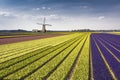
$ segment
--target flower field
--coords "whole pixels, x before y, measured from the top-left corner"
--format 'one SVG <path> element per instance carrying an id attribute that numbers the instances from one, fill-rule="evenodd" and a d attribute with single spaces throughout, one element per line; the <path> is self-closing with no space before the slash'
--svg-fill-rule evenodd
<path id="1" fill-rule="evenodd" d="M 91 37 L 91 45 L 92 61 L 91 59 L 92 63 L 92 72 L 94 79 L 101 80 L 101 79 L 104 80 L 120 80 L 120 36 L 118 35 L 108 34 L 104 34 L 100 33 L 102 34 L 92 34 Z"/>
<path id="2" fill-rule="evenodd" d="M 28 41 L 20 42 L 9 44 L 0 45 L 0 80 L 120 80 L 120 37 L 119 35 L 111 34 L 100 33 L 96 34 L 97 33 L 82 32 L 84 33 L 76 33 L 65 35 L 53 37 L 49 38 L 32 40 Z"/>

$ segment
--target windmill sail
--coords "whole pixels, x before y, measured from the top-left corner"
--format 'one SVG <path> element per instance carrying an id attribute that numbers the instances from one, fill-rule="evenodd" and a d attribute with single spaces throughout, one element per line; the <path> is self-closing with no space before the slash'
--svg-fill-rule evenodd
<path id="1" fill-rule="evenodd" d="M 43 24 L 39 23 L 36 24 L 41 25 L 42 25 L 42 32 L 46 32 L 46 26 L 53 26 L 49 24 L 45 24 L 46 18 L 44 16 Z"/>

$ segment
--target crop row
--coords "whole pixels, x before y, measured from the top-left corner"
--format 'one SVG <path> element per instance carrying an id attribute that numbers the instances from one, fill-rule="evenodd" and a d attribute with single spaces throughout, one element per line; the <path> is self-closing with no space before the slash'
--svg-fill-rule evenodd
<path id="1" fill-rule="evenodd" d="M 89 43 L 90 39 L 90 35 L 89 33 L 85 43 L 84 44 L 83 49 L 80 50 L 81 55 L 79 56 L 77 62 L 76 61 L 76 66 L 74 68 L 72 75 L 71 80 L 88 80 L 89 78 L 89 66 L 90 68 L 89 63 L 89 53 L 90 41 Z M 71 70 L 71 72 L 72 72 L 72 71 Z"/>
<path id="2" fill-rule="evenodd" d="M 72 66 L 72 65 L 74 62 L 74 61 L 79 53 L 79 51 L 83 44 L 86 38 L 86 35 L 83 40 L 74 47 L 76 48 L 72 48 L 71 54 L 59 65 L 61 66 L 58 66 L 58 67 L 52 74 L 51 73 L 47 79 L 50 80 L 54 79 L 57 80 L 61 80 L 59 79 L 64 80 L 65 79 L 69 71 Z M 68 50 L 70 51 L 69 48 Z"/>
<path id="3" fill-rule="evenodd" d="M 93 34 L 91 37 L 92 54 L 92 56 L 93 70 L 93 74 L 94 78 L 99 80 L 100 79 L 106 79 L 111 80 L 111 79 L 115 80 L 119 80 L 120 78 L 120 64 L 119 66 L 120 62 L 120 56 L 119 51 L 120 49 L 118 45 L 117 47 L 115 46 L 117 42 L 115 42 L 120 40 L 118 39 L 119 37 L 118 35 L 106 34 Z M 112 35 L 113 37 L 111 40 Z M 98 73 L 102 72 L 101 73 L 101 74 Z"/>
<path id="4" fill-rule="evenodd" d="M 23 55 L 21 56 L 18 56 L 18 57 L 12 58 L 13 59 L 7 60 L 8 61 L 2 62 L 0 65 L 1 66 L 0 69 L 6 68 L 14 64 L 18 63 L 34 56 L 37 56 L 38 54 L 50 49 L 51 49 L 50 51 L 52 51 L 56 49 L 59 47 L 63 46 L 64 44 L 66 44 L 76 38 L 71 39 L 70 40 L 66 41 L 59 45 L 59 44 L 55 46 L 48 46 Z M 56 48 L 54 49 L 54 48 Z M 77 37 L 76 37 L 77 38 Z M 57 46 L 57 47 L 56 47 Z M 51 48 L 52 48 L 52 49 Z M 45 55 L 45 54 L 44 54 Z M 9 64 L 8 63 L 9 63 Z"/>
<path id="5" fill-rule="evenodd" d="M 2 73 L 1 78 L 2 78 L 16 72 L 23 68 L 27 67 L 26 66 L 39 62 L 43 63 L 42 62 L 44 63 L 46 61 L 42 58 L 49 59 L 46 57 L 52 57 L 50 56 L 57 54 L 60 50 L 64 50 L 62 49 L 67 48 L 65 47 L 71 45 L 67 43 L 66 46 L 62 47 L 61 46 L 63 45 L 61 44 L 59 45 L 54 47 L 54 48 L 49 49 L 39 54 L 29 58 L 25 59 L 25 60 L 15 64 L 16 65 L 11 66 L 0 71 L 1 75 Z M 70 43 L 74 41 L 73 39 L 71 42 L 70 40 Z M 77 40 L 76 38 L 75 40 Z M 61 48 L 59 48 L 60 46 Z M 58 50 L 57 51 L 57 49 L 58 49 Z M 53 53 L 54 53 L 54 54 L 53 55 Z M 33 66 L 34 65 L 32 65 L 32 66 Z M 32 70 L 32 69 L 31 68 L 31 70 Z"/>
<path id="6" fill-rule="evenodd" d="M 42 45 L 41 46 L 44 46 L 49 44 L 49 45 L 58 44 L 60 43 L 70 39 L 79 34 L 64 35 L 64 36 L 60 36 L 60 37 L 54 37 L 54 38 L 46 38 L 46 39 L 40 39 L 40 40 L 38 39 L 38 40 L 32 40 L 32 41 L 24 41 L 24 42 L 20 42 L 20 43 L 6 44 L 6 45 L 2 45 L 0 46 L 0 54 L 3 54 L 3 53 L 9 53 L 13 51 L 22 50 L 22 49 L 31 48 L 32 45 L 33 47 Z M 9 51 L 11 51 L 9 52 Z"/>
<path id="7" fill-rule="evenodd" d="M 16 79 L 21 80 L 119 80 L 120 78 L 120 36 L 118 35 L 109 34 L 101 33 L 98 34 L 94 33 L 95 34 L 87 33 L 76 33 L 74 34 L 73 34 L 57 37 L 45 39 L 22 42 L 13 44 L 3 45 L 0 46 L 1 49 L 0 54 L 0 80 L 4 79 L 6 80 L 8 79 L 12 80 Z M 6 45 L 5 49 L 2 48 Z M 20 46 L 16 45 L 20 44 Z M 9 49 L 6 48 L 8 47 Z M 11 47 L 16 47 L 14 48 Z M 7 49 L 6 51 L 4 50 Z"/>
<path id="8" fill-rule="evenodd" d="M 18 51 L 14 50 L 11 50 L 11 52 L 8 52 L 8 53 L 1 56 L 0 57 L 0 63 L 13 58 L 23 55 L 27 53 L 29 53 L 41 48 L 47 46 L 53 46 L 55 45 L 50 45 L 51 43 L 51 41 L 48 41 L 48 42 L 44 44 L 48 44 L 46 45 L 41 45 L 43 44 L 45 43 L 40 44 L 42 42 L 36 44 L 38 45 L 35 46 L 30 47 L 32 46 L 30 46 L 26 47 L 25 45 L 24 49 L 19 48 L 22 50 L 16 50 Z M 68 40 L 73 38 L 75 37 L 68 36 L 71 38 L 67 39 L 69 37 L 66 37 L 66 39 L 61 41 L 60 40 L 62 39 L 58 40 L 60 42 L 56 44 L 56 45 Z M 55 43 L 53 40 L 52 43 L 54 42 L 55 44 L 56 40 Z M 13 43 L 12 45 L 14 45 Z M 63 37 L 63 39 L 64 39 L 64 38 Z M 29 45 L 29 42 L 28 43 Z M 22 44 L 21 43 L 21 45 L 22 45 Z M 24 44 L 23 45 L 24 47 Z M 33 43 L 33 45 L 34 45 L 34 44 Z M 12 47 L 12 46 L 11 45 L 11 47 Z"/>

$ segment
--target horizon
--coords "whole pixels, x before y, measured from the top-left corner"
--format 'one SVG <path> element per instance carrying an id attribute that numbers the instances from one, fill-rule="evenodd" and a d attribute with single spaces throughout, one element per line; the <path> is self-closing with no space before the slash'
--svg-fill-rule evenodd
<path id="1" fill-rule="evenodd" d="M 89 30 L 87 32 L 92 31 L 116 31 L 114 32 L 119 31 L 120 31 L 120 29 L 105 29 L 107 30 L 103 29 L 73 29 L 74 30 L 47 30 L 47 32 L 51 31 L 55 32 L 53 31 L 59 31 L 57 32 L 62 31 L 69 31 L 67 32 L 72 31 L 74 32 L 75 31 L 85 31 L 86 32 L 86 30 Z M 0 30 L 1 31 L 28 31 L 29 32 L 30 31 L 31 33 L 32 30 L 18 29 L 2 29 L 4 30 Z M 38 29 L 37 29 L 39 31 L 43 31 Z M 33 28 L 33 30 L 34 30 L 34 29 Z"/>
<path id="2" fill-rule="evenodd" d="M 120 30 L 120 22 L 119 24 L 120 18 L 119 19 L 120 14 L 120 10 L 119 12 L 120 6 L 120 1 L 118 0 L 105 0 L 107 1 L 101 0 L 59 0 L 61 1 L 55 0 L 0 0 L 0 30 L 10 30 L 21 29 L 28 30 L 37 29 L 41 30 L 42 27 L 41 26 L 36 24 L 37 23 L 43 23 L 43 18 L 46 17 L 46 22 L 47 24 L 51 24 L 53 26 L 46 26 L 47 28 L 47 30 L 74 30 L 81 29 L 100 30 Z"/>

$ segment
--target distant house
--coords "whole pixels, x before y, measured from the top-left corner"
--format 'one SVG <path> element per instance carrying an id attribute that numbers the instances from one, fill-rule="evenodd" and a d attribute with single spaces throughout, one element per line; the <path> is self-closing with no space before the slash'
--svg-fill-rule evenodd
<path id="1" fill-rule="evenodd" d="M 33 29 L 32 32 L 38 32 L 38 29 Z"/>

